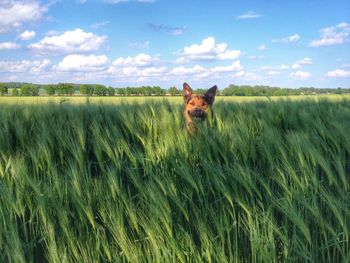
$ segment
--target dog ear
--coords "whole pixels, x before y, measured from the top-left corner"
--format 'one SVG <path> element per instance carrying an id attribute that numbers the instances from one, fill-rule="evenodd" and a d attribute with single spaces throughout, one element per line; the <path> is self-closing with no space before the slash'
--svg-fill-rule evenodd
<path id="1" fill-rule="evenodd" d="M 204 99 L 209 103 L 207 104 L 212 105 L 215 99 L 216 91 L 217 91 L 217 87 L 216 85 L 212 87 L 204 94 Z"/>
<path id="2" fill-rule="evenodd" d="M 183 82 L 183 94 L 185 103 L 187 103 L 188 100 L 191 96 L 193 92 L 190 86 L 185 82 L 184 84 Z"/>

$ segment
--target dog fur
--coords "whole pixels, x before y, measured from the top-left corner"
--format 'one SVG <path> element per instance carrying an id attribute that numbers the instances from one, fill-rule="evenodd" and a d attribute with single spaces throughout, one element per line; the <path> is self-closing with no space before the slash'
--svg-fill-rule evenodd
<path id="1" fill-rule="evenodd" d="M 194 94 L 190 86 L 185 82 L 183 85 L 183 94 L 185 105 L 184 110 L 184 114 L 188 131 L 193 134 L 197 129 L 192 119 L 196 119 L 205 120 L 208 114 L 211 110 L 211 108 L 214 102 L 217 89 L 216 85 L 212 87 L 203 95 Z"/>

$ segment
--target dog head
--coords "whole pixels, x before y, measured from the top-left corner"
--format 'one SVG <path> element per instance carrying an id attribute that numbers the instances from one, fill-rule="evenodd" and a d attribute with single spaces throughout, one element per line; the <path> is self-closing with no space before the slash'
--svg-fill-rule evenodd
<path id="1" fill-rule="evenodd" d="M 194 94 L 190 86 L 186 83 L 184 83 L 183 86 L 183 93 L 185 104 L 185 112 L 191 116 L 192 117 L 197 118 L 201 118 L 201 119 L 205 118 L 208 112 L 210 107 L 214 102 L 217 89 L 216 85 L 209 89 L 204 95 L 200 95 Z"/>

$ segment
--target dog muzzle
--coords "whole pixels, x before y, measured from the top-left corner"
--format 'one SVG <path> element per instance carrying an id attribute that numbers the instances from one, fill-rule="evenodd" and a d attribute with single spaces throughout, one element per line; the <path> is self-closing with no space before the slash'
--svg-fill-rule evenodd
<path id="1" fill-rule="evenodd" d="M 189 114 L 193 117 L 197 118 L 201 118 L 205 117 L 205 111 L 204 111 L 201 109 L 197 108 L 197 109 L 190 111 L 189 110 Z"/>

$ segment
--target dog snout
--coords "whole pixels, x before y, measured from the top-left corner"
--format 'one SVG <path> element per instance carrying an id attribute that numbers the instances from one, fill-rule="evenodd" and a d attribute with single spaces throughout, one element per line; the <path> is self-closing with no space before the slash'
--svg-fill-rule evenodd
<path id="1" fill-rule="evenodd" d="M 193 110 L 197 113 L 201 113 L 204 111 L 200 108 L 196 108 Z"/>
<path id="2" fill-rule="evenodd" d="M 203 117 L 204 115 L 204 111 L 200 108 L 196 108 L 194 109 L 189 113 L 193 116 L 196 117 Z"/>

